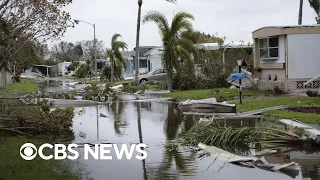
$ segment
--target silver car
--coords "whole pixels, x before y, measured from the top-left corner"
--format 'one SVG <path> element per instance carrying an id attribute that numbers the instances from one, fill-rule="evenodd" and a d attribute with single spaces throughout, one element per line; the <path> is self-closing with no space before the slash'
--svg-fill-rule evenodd
<path id="1" fill-rule="evenodd" d="M 163 69 L 159 69 L 151 71 L 146 74 L 138 76 L 140 84 L 141 83 L 145 81 L 155 80 L 156 81 L 167 81 L 167 74 L 165 70 Z"/>

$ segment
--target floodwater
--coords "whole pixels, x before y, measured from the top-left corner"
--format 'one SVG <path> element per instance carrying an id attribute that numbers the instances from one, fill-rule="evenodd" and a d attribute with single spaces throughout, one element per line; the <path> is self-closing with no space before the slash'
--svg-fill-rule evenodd
<path id="1" fill-rule="evenodd" d="M 302 167 L 302 171 L 292 177 L 284 174 L 266 171 L 256 168 L 247 168 L 225 163 L 212 156 L 201 156 L 201 152 L 171 142 L 178 138 L 198 122 L 199 116 L 185 116 L 181 114 L 174 104 L 157 102 L 135 102 L 136 97 L 129 95 L 122 95 L 123 101 L 118 101 L 108 105 L 80 108 L 75 109 L 76 112 L 85 112 L 81 115 L 77 113 L 74 119 L 73 129 L 75 133 L 75 138 L 74 143 L 102 143 L 123 144 L 142 143 L 147 144 L 148 157 L 144 160 L 128 159 L 119 160 L 115 159 L 115 153 L 111 152 L 112 160 L 96 160 L 91 157 L 87 160 L 83 160 L 83 156 L 78 160 L 85 179 L 103 180 L 124 179 L 144 180 L 149 179 L 175 179 L 224 180 L 257 180 L 289 180 L 293 179 L 302 180 L 320 180 L 320 155 L 319 150 L 305 152 L 289 149 L 281 154 L 266 157 L 267 160 L 275 163 L 288 163 L 292 161 L 299 163 Z M 232 120 L 225 123 L 236 125 L 249 125 L 255 122 L 248 121 Z M 108 117 L 100 117 L 101 113 Z"/>
<path id="2" fill-rule="evenodd" d="M 41 91 L 46 92 L 62 92 L 75 90 L 79 90 L 83 89 L 86 85 L 82 84 L 73 85 L 71 86 L 67 84 L 72 81 L 68 80 L 50 80 L 48 81 L 44 81 L 38 82 L 38 86 Z"/>

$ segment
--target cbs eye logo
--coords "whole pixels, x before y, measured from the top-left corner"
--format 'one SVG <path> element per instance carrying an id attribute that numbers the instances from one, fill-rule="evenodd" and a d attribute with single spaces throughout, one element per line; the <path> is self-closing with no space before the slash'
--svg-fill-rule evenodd
<path id="1" fill-rule="evenodd" d="M 20 154 L 23 159 L 29 161 L 34 159 L 37 155 L 37 149 L 35 145 L 31 143 L 25 143 L 27 144 L 22 145 L 20 149 Z"/>

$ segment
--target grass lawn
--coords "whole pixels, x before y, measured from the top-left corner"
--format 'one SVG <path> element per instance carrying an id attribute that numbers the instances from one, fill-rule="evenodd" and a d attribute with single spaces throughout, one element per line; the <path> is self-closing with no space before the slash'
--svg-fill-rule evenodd
<path id="1" fill-rule="evenodd" d="M 9 94 L 22 93 L 33 92 L 38 90 L 39 89 L 36 83 L 33 79 L 21 79 L 21 82 L 19 83 L 14 83 L 11 85 L 7 85 L 5 89 L 0 89 L 0 94 L 4 94 L 9 93 Z"/>
<path id="2" fill-rule="evenodd" d="M 0 137 L 1 141 L 0 142 L 0 154 L 1 152 L 0 161 L 0 179 L 11 179 L 36 180 L 40 179 L 53 180 L 57 180 L 61 179 L 68 180 L 74 180 L 79 179 L 78 175 L 72 173 L 69 169 L 70 169 L 65 163 L 61 161 L 51 160 L 47 161 L 43 160 L 38 157 L 31 161 L 26 161 L 20 157 L 20 147 L 25 143 L 32 143 L 39 147 L 39 145 L 43 144 L 42 140 L 29 139 L 22 137 Z M 47 152 L 44 153 L 48 156 Z"/>
<path id="3" fill-rule="evenodd" d="M 237 110 L 241 111 L 242 112 L 255 110 L 265 108 L 276 106 L 285 105 L 289 105 L 289 107 L 301 107 L 320 106 L 320 98 L 318 97 L 284 97 L 282 98 L 278 98 L 260 99 L 248 100 L 244 100 L 242 106 L 238 101 L 234 101 L 235 104 L 237 104 Z M 278 110 L 274 111 L 271 111 L 264 113 L 264 115 L 281 119 L 295 119 L 307 123 L 319 124 L 320 122 L 320 115 L 316 114 L 306 113 L 295 112 L 284 110 Z"/>
<path id="4" fill-rule="evenodd" d="M 178 100 L 182 100 L 195 99 L 193 100 L 211 98 L 217 96 L 216 91 L 213 89 L 205 89 L 203 90 L 198 90 L 182 91 L 178 91 L 168 94 L 161 95 L 159 96 L 166 97 L 171 97 L 174 99 Z M 234 97 L 238 97 L 239 95 L 239 90 L 237 89 L 233 89 L 224 88 L 220 89 L 219 95 L 227 98 Z M 268 94 L 268 91 L 248 90 L 244 90 L 243 92 L 243 96 L 254 96 Z"/>

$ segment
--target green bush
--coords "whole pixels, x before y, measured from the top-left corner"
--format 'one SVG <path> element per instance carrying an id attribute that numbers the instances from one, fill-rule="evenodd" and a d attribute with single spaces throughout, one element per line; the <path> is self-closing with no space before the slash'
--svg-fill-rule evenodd
<path id="1" fill-rule="evenodd" d="M 20 126 L 20 131 L 33 135 L 47 135 L 56 137 L 59 136 L 72 136 L 73 132 L 71 128 L 74 116 L 74 108 L 72 107 L 61 109 L 58 108 L 53 111 L 49 111 L 52 107 L 52 103 L 47 101 L 43 101 L 36 105 L 16 105 L 8 103 L 9 102 L 0 101 L 0 117 L 9 120 L 4 124 L 9 128 L 19 128 Z"/>
<path id="2" fill-rule="evenodd" d="M 135 93 L 139 91 L 140 90 L 145 90 L 145 86 L 137 86 L 127 85 L 129 86 L 125 86 L 123 89 L 123 92 L 131 93 Z"/>
<path id="3" fill-rule="evenodd" d="M 82 65 L 77 69 L 75 73 L 76 75 L 76 77 L 80 78 L 84 78 L 88 76 L 89 72 L 89 67 L 88 69 L 87 65 L 84 64 Z"/>

